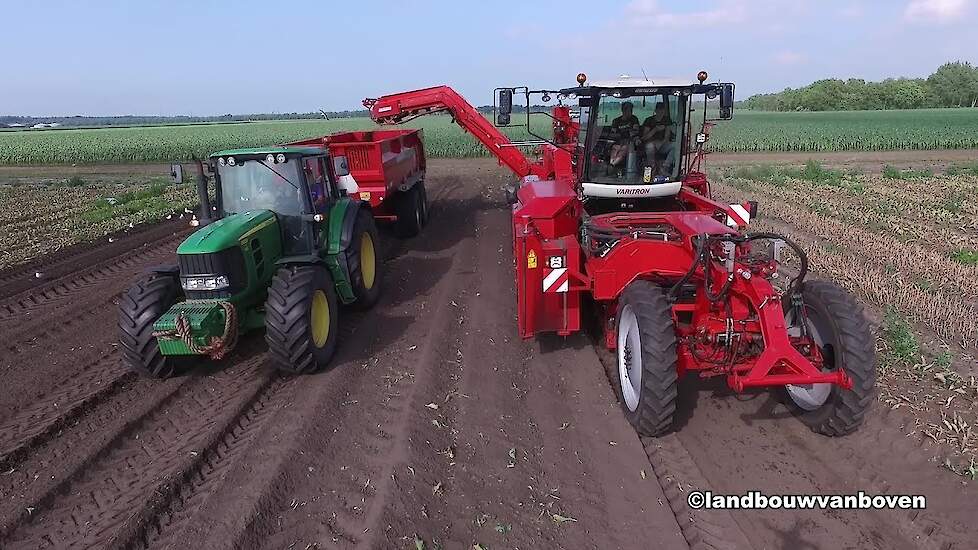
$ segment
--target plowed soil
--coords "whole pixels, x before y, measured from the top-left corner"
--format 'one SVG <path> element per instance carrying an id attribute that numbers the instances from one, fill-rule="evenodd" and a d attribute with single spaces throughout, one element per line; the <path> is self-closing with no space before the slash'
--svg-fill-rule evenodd
<path id="1" fill-rule="evenodd" d="M 429 163 L 431 221 L 422 236 L 406 241 L 386 238 L 382 301 L 370 312 L 342 311 L 342 348 L 327 371 L 304 377 L 281 376 L 267 364 L 262 334 L 254 334 L 222 362 L 201 364 L 168 381 L 140 380 L 120 365 L 115 326 L 118 295 L 148 266 L 168 262 L 187 228 L 164 224 L 124 236 L 106 247 L 75 247 L 0 277 L 0 548 L 474 548 L 638 549 L 643 548 L 974 548 L 978 499 L 973 485 L 927 461 L 927 449 L 901 435 L 899 412 L 874 411 L 859 433 L 835 440 L 810 433 L 771 393 L 733 395 L 722 386 L 698 382 L 683 384 L 680 431 L 656 440 L 639 440 L 623 418 L 606 373 L 611 358 L 585 335 L 522 341 L 516 337 L 509 213 L 499 189 L 510 177 L 492 161 L 438 160 Z M 717 492 L 926 494 L 926 511 L 693 511 L 685 503 L 690 489 Z"/>

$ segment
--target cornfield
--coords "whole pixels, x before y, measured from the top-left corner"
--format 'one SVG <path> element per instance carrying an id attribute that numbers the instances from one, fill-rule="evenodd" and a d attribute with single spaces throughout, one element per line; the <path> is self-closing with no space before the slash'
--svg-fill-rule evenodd
<path id="1" fill-rule="evenodd" d="M 375 128 L 367 118 L 258 122 L 208 125 L 0 132 L 0 165 L 85 164 L 184 161 L 226 148 L 270 145 L 346 130 Z M 916 149 L 957 149 L 978 147 L 978 109 L 940 109 L 934 110 L 798 113 L 737 112 L 734 120 L 716 125 L 710 144 L 713 150 L 723 152 L 840 151 Z M 428 155 L 435 157 L 469 157 L 488 156 L 488 152 L 446 116 L 429 116 L 406 124 L 424 129 Z M 533 119 L 533 130 L 544 136 L 549 132 L 549 118 L 537 114 Z M 506 131 L 514 139 L 527 139 L 531 137 L 524 129 L 517 127 Z"/>

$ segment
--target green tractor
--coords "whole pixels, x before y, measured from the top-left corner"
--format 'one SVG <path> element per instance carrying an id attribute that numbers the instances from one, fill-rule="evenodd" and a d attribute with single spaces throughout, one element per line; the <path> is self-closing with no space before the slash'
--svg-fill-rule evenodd
<path id="1" fill-rule="evenodd" d="M 165 378 L 173 375 L 181 359 L 204 356 L 217 360 L 231 352 L 240 335 L 264 327 L 271 361 L 282 370 L 307 374 L 327 365 L 337 348 L 340 303 L 368 309 L 378 301 L 380 289 L 378 233 L 369 203 L 347 194 L 337 182 L 349 173 L 346 156 L 330 157 L 326 147 L 281 146 L 268 148 L 227 150 L 210 155 L 207 163 L 215 184 L 211 189 L 203 163 L 198 161 L 198 194 L 202 204 L 199 228 L 177 248 L 178 265 L 154 268 L 123 294 L 120 303 L 120 341 L 124 362 L 133 370 L 148 377 Z M 182 181 L 182 171 L 176 166 L 173 174 Z"/>

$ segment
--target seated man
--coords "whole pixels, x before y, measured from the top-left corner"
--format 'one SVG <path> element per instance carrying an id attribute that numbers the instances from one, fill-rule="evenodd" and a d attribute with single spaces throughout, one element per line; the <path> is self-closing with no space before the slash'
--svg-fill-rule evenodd
<path id="1" fill-rule="evenodd" d="M 641 139 L 644 145 L 645 155 L 645 167 L 652 167 L 652 174 L 656 176 L 667 176 L 671 174 L 674 166 L 675 153 L 673 124 L 669 115 L 668 108 L 666 102 L 661 102 L 656 105 L 653 115 L 647 118 L 642 125 Z"/>
<path id="2" fill-rule="evenodd" d="M 610 153 L 609 164 L 616 167 L 621 165 L 625 160 L 630 147 L 630 140 L 637 135 L 640 125 L 638 118 L 633 113 L 634 105 L 630 102 L 626 101 L 621 104 L 621 116 L 617 117 L 613 120 L 611 125 L 613 137 L 615 141 Z"/>

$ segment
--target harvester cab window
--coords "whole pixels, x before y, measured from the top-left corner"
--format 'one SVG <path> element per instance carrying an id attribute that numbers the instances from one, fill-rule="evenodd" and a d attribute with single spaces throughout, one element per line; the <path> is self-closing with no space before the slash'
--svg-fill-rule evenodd
<path id="1" fill-rule="evenodd" d="M 229 164 L 219 167 L 224 211 L 229 214 L 265 209 L 282 215 L 297 216 L 302 213 L 303 203 L 299 186 L 299 175 L 297 161 L 291 160 L 266 166 L 261 160 L 239 160 L 233 166 Z"/>
<path id="2" fill-rule="evenodd" d="M 596 134 L 590 169 L 589 180 L 596 183 L 623 184 L 646 184 L 673 181 L 679 177 L 682 125 L 678 123 L 682 117 L 680 98 L 672 94 L 663 93 L 652 95 L 622 98 L 609 94 L 603 95 L 598 106 L 592 131 Z"/>

